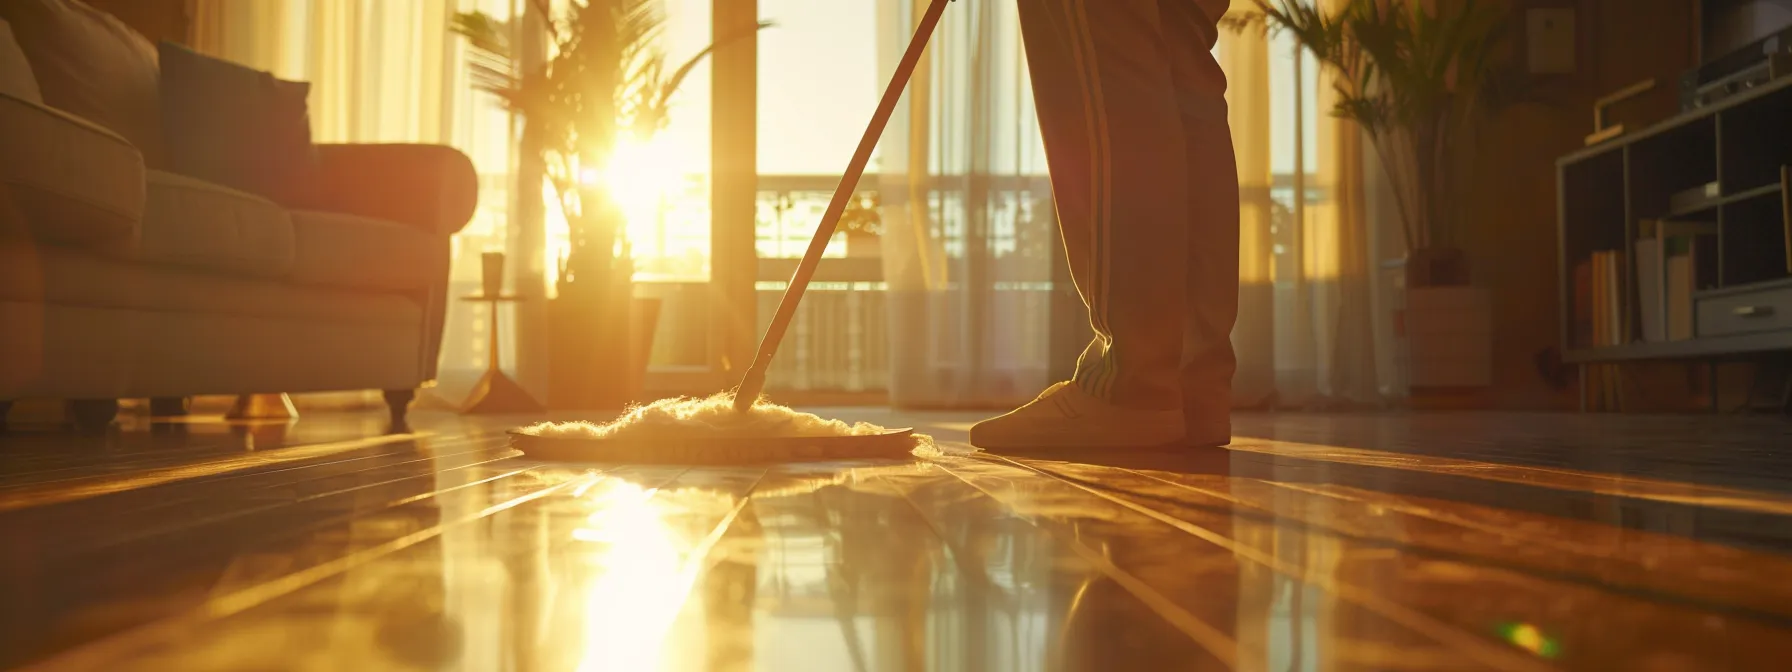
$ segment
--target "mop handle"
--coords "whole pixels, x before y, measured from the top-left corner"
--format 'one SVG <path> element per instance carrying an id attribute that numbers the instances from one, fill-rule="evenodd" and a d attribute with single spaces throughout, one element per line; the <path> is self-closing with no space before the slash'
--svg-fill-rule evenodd
<path id="1" fill-rule="evenodd" d="M 862 138 L 802 259 L 791 278 L 775 314 L 761 340 L 757 354 L 736 390 L 734 405 L 736 411 L 747 412 L 763 390 L 766 370 L 776 353 L 798 306 L 847 205 L 856 192 L 857 185 L 880 138 L 949 0 L 933 0 L 920 19 L 915 32 Z"/>

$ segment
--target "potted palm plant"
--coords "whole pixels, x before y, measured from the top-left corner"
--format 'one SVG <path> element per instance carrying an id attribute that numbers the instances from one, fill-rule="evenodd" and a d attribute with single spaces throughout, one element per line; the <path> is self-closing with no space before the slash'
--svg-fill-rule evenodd
<path id="1" fill-rule="evenodd" d="M 473 85 L 496 96 L 523 121 L 522 151 L 539 159 L 568 227 L 568 249 L 558 262 L 555 297 L 549 307 L 550 406 L 566 408 L 615 408 L 627 402 L 640 377 L 635 365 L 642 331 L 650 339 L 653 325 L 631 325 L 630 315 L 657 315 L 657 310 L 635 308 L 632 288 L 633 266 L 625 234 L 627 221 L 604 176 L 628 167 L 611 165 L 624 142 L 644 144 L 668 125 L 672 97 L 695 66 L 715 49 L 714 43 L 675 68 L 667 68 L 665 55 L 656 45 L 664 23 L 658 0 L 529 0 L 544 20 L 551 48 L 539 66 L 523 70 L 509 24 L 477 11 L 455 15 L 450 30 L 467 40 Z M 746 36 L 719 39 L 716 45 Z"/>
<path id="2" fill-rule="evenodd" d="M 1471 286 L 1469 257 L 1462 248 L 1463 198 L 1468 182 L 1457 157 L 1483 114 L 1514 100 L 1512 82 L 1490 61 L 1506 33 L 1507 11 L 1477 0 L 1461 0 L 1438 10 L 1410 0 L 1341 0 L 1322 10 L 1309 0 L 1255 0 L 1256 10 L 1227 21 L 1233 29 L 1257 28 L 1288 34 L 1334 74 L 1337 103 L 1331 113 L 1359 125 L 1379 156 L 1390 185 L 1404 239 L 1407 308 L 1404 319 L 1411 362 L 1409 383 L 1416 388 L 1484 386 L 1491 381 L 1491 306 L 1484 291 Z"/>

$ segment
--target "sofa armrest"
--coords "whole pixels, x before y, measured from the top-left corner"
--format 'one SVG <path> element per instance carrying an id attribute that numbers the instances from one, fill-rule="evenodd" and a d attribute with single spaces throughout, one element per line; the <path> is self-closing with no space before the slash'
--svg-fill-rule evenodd
<path id="1" fill-rule="evenodd" d="M 15 228 L 40 241 L 72 245 L 93 245 L 137 237 L 145 205 L 144 161 L 137 148 L 114 132 L 82 118 L 26 99 L 0 93 L 0 237 L 12 236 Z"/>
<path id="2" fill-rule="evenodd" d="M 477 205 L 478 189 L 477 175 L 471 160 L 458 150 L 442 145 L 408 144 L 321 144 L 317 146 L 318 170 L 298 202 L 289 205 L 305 209 L 342 213 L 394 221 L 445 235 L 456 233 L 469 222 Z"/>

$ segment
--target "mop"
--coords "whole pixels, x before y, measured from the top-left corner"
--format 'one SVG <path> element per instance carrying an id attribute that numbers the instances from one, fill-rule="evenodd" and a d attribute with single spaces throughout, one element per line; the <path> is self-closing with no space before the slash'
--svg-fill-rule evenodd
<path id="1" fill-rule="evenodd" d="M 623 415 L 607 423 L 541 423 L 511 431 L 512 444 L 530 458 L 548 460 L 680 464 L 714 464 L 938 455 L 931 438 L 908 429 L 888 429 L 868 423 L 851 424 L 796 411 L 770 402 L 762 397 L 766 372 L 847 205 L 937 23 L 950 0 L 933 0 L 921 18 L 914 34 L 761 341 L 757 353 L 736 389 L 703 398 L 668 398 L 628 409 Z"/>

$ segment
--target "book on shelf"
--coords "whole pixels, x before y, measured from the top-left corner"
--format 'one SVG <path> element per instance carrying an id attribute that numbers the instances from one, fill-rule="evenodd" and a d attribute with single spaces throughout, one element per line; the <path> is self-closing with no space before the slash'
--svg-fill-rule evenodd
<path id="1" fill-rule="evenodd" d="M 1694 337 L 1693 296 L 1695 288 L 1694 257 L 1690 252 L 1668 255 L 1665 266 L 1665 277 L 1666 321 L 1667 339 L 1672 341 L 1687 340 Z"/>
<path id="2" fill-rule="evenodd" d="M 1657 238 L 1643 238 L 1634 243 L 1634 252 L 1639 319 L 1641 328 L 1641 337 L 1644 342 L 1663 342 L 1668 340 L 1666 321 L 1667 305 L 1667 294 L 1663 285 L 1663 268 L 1662 241 Z"/>
<path id="3" fill-rule="evenodd" d="M 1626 311 L 1621 310 L 1624 306 L 1625 286 L 1623 280 L 1623 253 L 1615 251 L 1607 251 L 1606 274 L 1606 295 L 1604 299 L 1604 306 L 1607 312 L 1608 326 L 1608 345 L 1622 345 L 1630 341 Z"/>
<path id="4" fill-rule="evenodd" d="M 1593 263 L 1590 259 L 1579 263 L 1574 267 L 1573 321 L 1574 345 L 1580 348 L 1586 348 L 1594 345 L 1593 326 L 1593 317 L 1595 313 L 1591 303 L 1594 294 L 1593 285 Z"/>
<path id="5" fill-rule="evenodd" d="M 1713 222 L 1655 220 L 1640 220 L 1639 239 L 1634 243 L 1637 299 L 1643 341 L 1650 342 L 1686 340 L 1693 337 L 1693 295 L 1697 288 L 1697 252 L 1702 244 L 1700 239 L 1717 235 L 1718 226 Z"/>
<path id="6" fill-rule="evenodd" d="M 1584 335 L 1576 337 L 1582 344 L 1593 347 L 1610 347 L 1630 342 L 1633 331 L 1624 303 L 1627 293 L 1624 281 L 1624 252 L 1605 250 L 1593 252 L 1590 259 L 1576 268 L 1576 333 Z"/>
<path id="7" fill-rule="evenodd" d="M 1607 336 L 1609 346 L 1617 346 L 1630 343 L 1632 332 L 1629 315 L 1630 311 L 1625 310 L 1628 284 L 1625 269 L 1625 253 L 1621 251 L 1606 251 L 1606 272 L 1604 306 L 1608 323 Z M 1619 402 L 1621 392 L 1619 373 L 1614 369 L 1601 378 L 1605 386 L 1606 404 L 1615 407 Z"/>
<path id="8" fill-rule="evenodd" d="M 1624 343 L 1621 278 L 1622 255 L 1615 251 L 1601 250 L 1592 252 L 1590 263 L 1590 301 L 1592 343 L 1594 347 L 1610 347 Z M 1614 402 L 1619 391 L 1617 378 L 1614 371 L 1597 365 L 1589 373 L 1590 393 L 1595 405 L 1602 407 Z"/>
<path id="9" fill-rule="evenodd" d="M 1615 250 L 1596 250 L 1574 267 L 1573 323 L 1575 343 L 1579 347 L 1604 348 L 1627 344 L 1633 340 L 1637 330 L 1625 302 L 1635 295 L 1627 287 L 1628 279 L 1625 261 L 1627 252 Z M 1616 407 L 1622 394 L 1621 380 L 1616 368 L 1604 364 L 1586 368 L 1587 395 L 1596 407 Z"/>
<path id="10" fill-rule="evenodd" d="M 1593 253 L 1593 294 L 1588 302 L 1588 308 L 1593 314 L 1593 348 L 1606 348 L 1606 253 Z"/>

